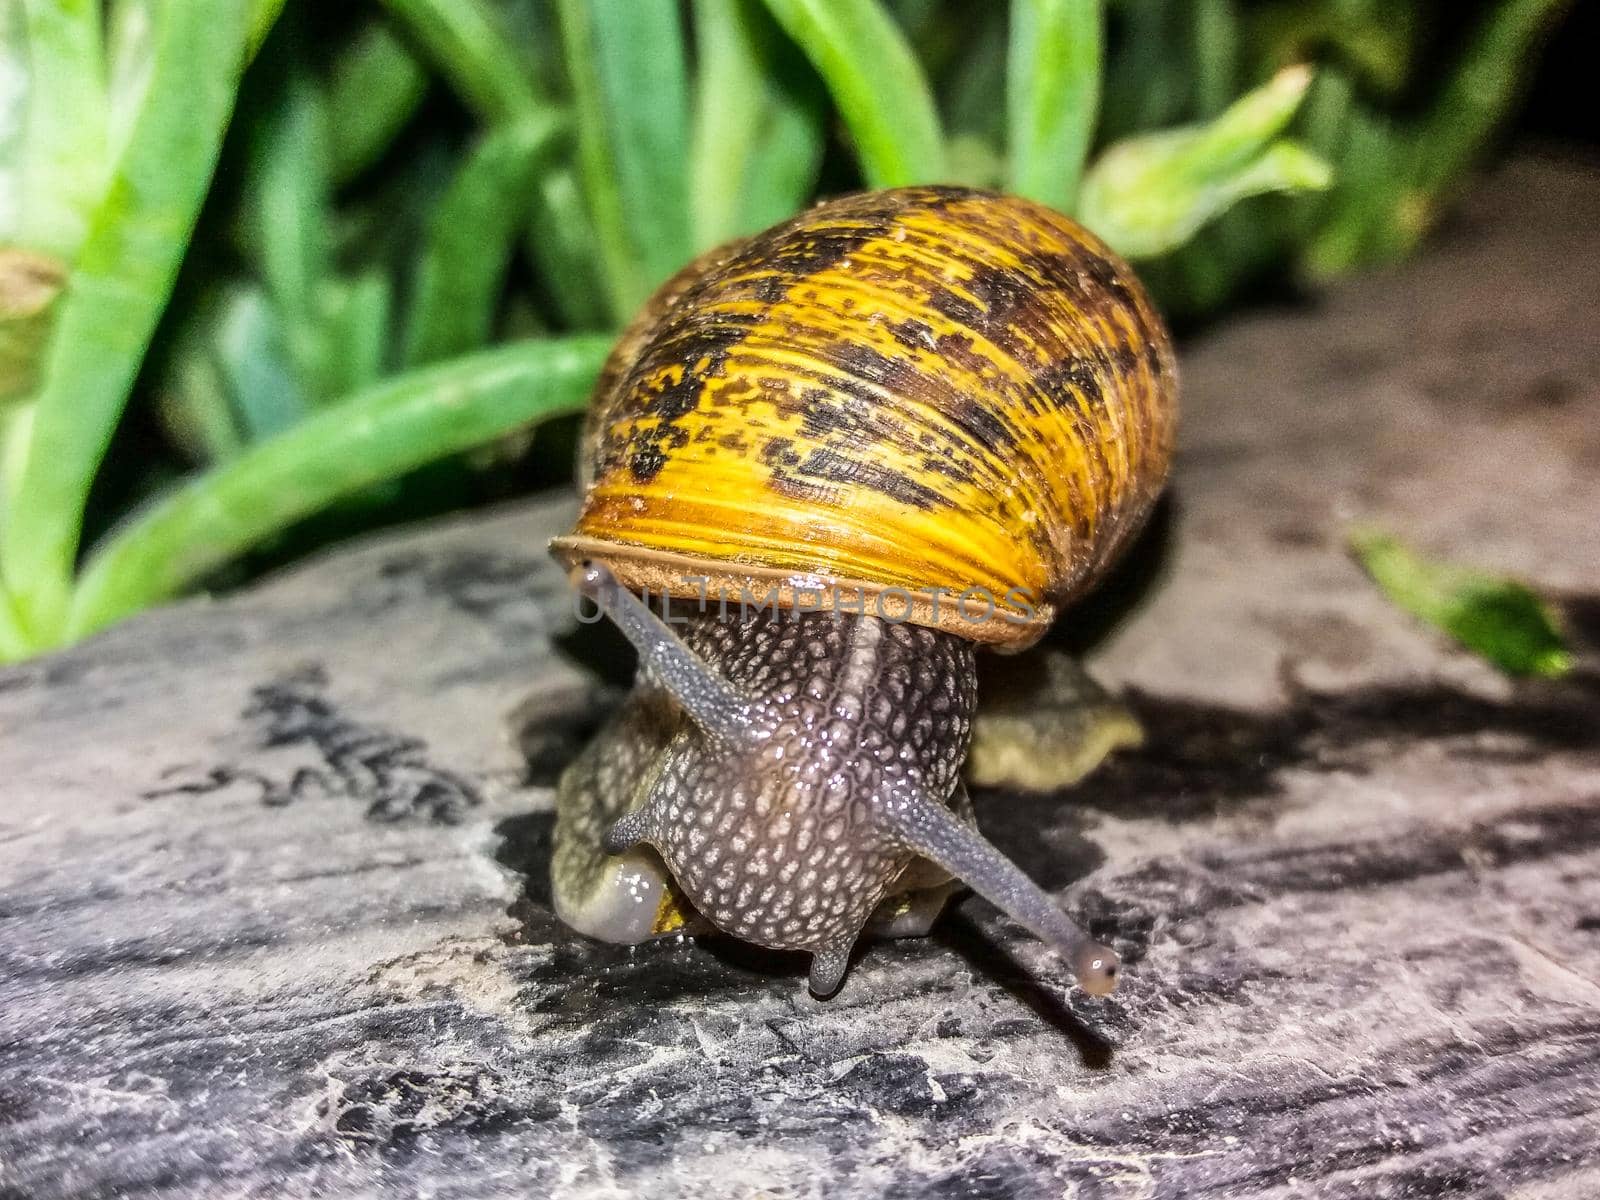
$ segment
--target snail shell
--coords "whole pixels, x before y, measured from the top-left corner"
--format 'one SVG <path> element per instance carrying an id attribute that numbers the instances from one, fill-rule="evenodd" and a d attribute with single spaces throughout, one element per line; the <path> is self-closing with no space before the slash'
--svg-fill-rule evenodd
<path id="1" fill-rule="evenodd" d="M 1037 640 L 1059 608 L 1092 584 L 1147 517 L 1169 470 L 1176 414 L 1176 372 L 1169 335 L 1129 268 L 1096 238 L 1064 216 L 1025 199 L 960 188 L 918 187 L 857 194 L 825 202 L 762 234 L 705 254 L 664 285 L 617 345 L 600 378 L 584 435 L 584 502 L 574 533 L 551 544 L 563 561 L 602 560 L 626 587 L 677 596 L 740 596 L 827 609 L 841 598 L 984 643 L 1017 649 Z"/>

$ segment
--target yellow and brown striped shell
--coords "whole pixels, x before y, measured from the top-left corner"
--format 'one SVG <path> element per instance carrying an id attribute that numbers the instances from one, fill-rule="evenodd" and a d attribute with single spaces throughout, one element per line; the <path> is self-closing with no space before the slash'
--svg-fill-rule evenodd
<path id="1" fill-rule="evenodd" d="M 1167 475 L 1174 434 L 1176 375 L 1169 335 L 1129 268 L 1092 235 L 1056 212 L 1028 200 L 966 189 L 922 187 L 870 192 L 825 202 L 766 232 L 708 253 L 666 283 L 619 342 L 598 382 L 583 443 L 583 505 L 574 533 L 551 544 L 560 559 L 601 558 L 631 588 L 680 596 L 719 595 L 811 607 L 851 606 L 950 630 L 980 642 L 1020 648 L 1036 639 L 1061 605 L 1092 585 L 1146 517 Z"/>

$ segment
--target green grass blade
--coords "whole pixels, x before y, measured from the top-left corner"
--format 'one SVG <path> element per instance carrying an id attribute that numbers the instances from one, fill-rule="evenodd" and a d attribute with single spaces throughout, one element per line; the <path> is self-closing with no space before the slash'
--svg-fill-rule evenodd
<path id="1" fill-rule="evenodd" d="M 384 0 L 389 10 L 445 78 L 463 102 L 491 126 L 550 117 L 564 120 L 566 112 L 543 97 L 531 75 L 531 64 L 483 0 Z M 551 168 L 534 185 L 526 244 L 560 316 L 572 328 L 586 329 L 612 325 L 610 307 L 598 282 L 602 246 L 572 175 L 563 169 Z"/>
<path id="2" fill-rule="evenodd" d="M 852 136 L 865 179 L 872 188 L 945 181 L 947 176 L 942 132 L 930 87 L 904 36 L 879 0 L 766 0 L 767 8 L 806 54 L 826 84 Z"/>
<path id="3" fill-rule="evenodd" d="M 322 289 L 321 304 L 330 332 L 330 342 L 340 350 L 330 367 L 329 384 L 340 395 L 347 395 L 375 383 L 387 368 L 391 329 L 392 290 L 388 277 L 379 270 L 369 270 L 353 277 L 329 280 Z"/>
<path id="4" fill-rule="evenodd" d="M 605 292 L 600 283 L 597 266 L 601 258 L 597 237 L 574 169 L 566 165 L 549 168 L 540 175 L 531 197 L 532 213 L 524 239 L 525 250 L 536 265 L 557 312 L 569 328 L 577 330 L 607 329 L 613 324 Z"/>
<path id="5" fill-rule="evenodd" d="M 1009 189 L 1067 213 L 1073 210 L 1097 120 L 1104 35 L 1104 15 L 1101 0 L 1014 0 L 1011 17 L 1007 80 Z"/>
<path id="6" fill-rule="evenodd" d="M 241 0 L 203 4 L 165 6 L 155 35 L 150 90 L 104 196 L 94 212 L 43 361 L 43 380 L 13 504 L 0 537 L 0 572 L 10 586 L 31 636 L 48 645 L 59 633 L 88 490 L 163 308 L 212 175 L 243 67 L 264 6 Z"/>
<path id="7" fill-rule="evenodd" d="M 1554 612 L 1534 591 L 1513 580 L 1482 573 L 1418 556 L 1390 535 L 1363 530 L 1350 538 L 1351 550 L 1372 579 L 1395 605 L 1452 636 L 1456 641 L 1509 674 L 1555 677 L 1569 672 L 1574 661 L 1559 628 Z"/>
<path id="8" fill-rule="evenodd" d="M 92 553 L 73 603 L 67 634 L 77 638 L 142 608 L 177 595 L 223 563 L 333 501 L 437 459 L 474 447 L 535 421 L 580 410 L 612 342 L 607 336 L 586 336 L 503 347 L 387 380 L 311 417 L 280 436 L 258 444 L 230 462 L 192 480 L 135 516 Z"/>
<path id="9" fill-rule="evenodd" d="M 694 249 L 705 250 L 734 236 L 738 230 L 741 200 L 750 160 L 767 105 L 759 48 L 752 22 L 756 14 L 754 0 L 695 0 L 693 11 L 696 40 L 696 81 L 690 179 Z"/>
<path id="10" fill-rule="evenodd" d="M 1554 25 L 1570 0 L 1505 0 L 1489 9 L 1413 139 L 1408 185 L 1395 204 L 1393 224 L 1398 234 L 1382 258 L 1397 258 L 1410 251 L 1435 222 L 1441 199 L 1475 160 L 1492 134 L 1502 124 L 1526 83 L 1526 61 L 1533 47 Z"/>
<path id="11" fill-rule="evenodd" d="M 293 367 L 285 330 L 277 308 L 260 287 L 252 283 L 228 289 L 214 305 L 202 310 L 196 337 L 217 367 L 225 389 L 220 398 L 233 415 L 233 423 L 246 444 L 275 436 L 300 420 L 312 407 L 303 392 L 304 382 Z M 205 403 L 209 393 L 190 393 L 190 403 Z M 208 416 L 208 427 L 217 429 L 218 416 Z"/>
<path id="12" fill-rule="evenodd" d="M 634 0 L 561 0 L 559 7 L 566 58 L 574 89 L 581 171 L 610 283 L 614 316 L 623 321 L 632 315 L 657 285 L 686 262 L 692 250 L 688 203 L 689 125 L 684 35 L 677 5 L 638 3 Z"/>
<path id="13" fill-rule="evenodd" d="M 1083 221 L 1121 254 L 1135 258 L 1155 257 L 1181 245 L 1200 228 L 1242 198 L 1273 191 L 1304 191 L 1327 187 L 1330 174 L 1325 164 L 1297 143 L 1277 137 L 1294 114 L 1312 77 L 1307 69 L 1298 67 L 1285 69 L 1271 81 L 1242 98 L 1209 124 L 1132 138 L 1109 147 L 1086 176 L 1079 208 Z"/>
<path id="14" fill-rule="evenodd" d="M 250 242 L 285 333 L 289 355 L 302 384 L 302 395 L 316 404 L 336 396 L 330 382 L 331 360 L 339 351 L 330 341 L 321 306 L 322 285 L 331 276 L 331 187 L 328 153 L 328 124 L 323 92 L 315 86 L 299 57 L 298 31 L 285 26 L 273 43 L 279 52 L 274 58 L 283 72 L 254 132 Z"/>
<path id="15" fill-rule="evenodd" d="M 755 233 L 793 215 L 803 207 L 815 189 L 825 149 L 827 108 L 826 99 L 820 88 L 807 88 L 804 81 L 796 81 L 791 85 L 780 85 L 773 93 L 764 125 L 758 133 L 741 192 L 739 210 L 733 232 L 739 234 Z"/>
<path id="16" fill-rule="evenodd" d="M 27 53 L 27 93 L 20 179 L 22 189 L 19 225 L 12 236 L 18 244 L 72 262 L 85 235 L 105 180 L 107 123 L 101 0 L 23 0 L 21 8 Z"/>
<path id="17" fill-rule="evenodd" d="M 700 0 L 694 10 L 697 39 L 697 83 L 690 188 L 696 252 L 767 227 L 793 214 L 813 191 L 824 147 L 826 102 L 809 67 L 756 0 Z"/>
<path id="18" fill-rule="evenodd" d="M 1195 69 L 1195 106 L 1199 117 L 1209 118 L 1223 111 L 1235 96 L 1238 88 L 1241 38 L 1240 17 L 1237 0 L 1192 0 L 1191 31 Z"/>
<path id="19" fill-rule="evenodd" d="M 546 116 L 489 131 L 467 158 L 432 215 L 417 273 L 407 324 L 403 363 L 416 366 L 482 347 L 487 342 L 516 237 L 527 219 L 531 182 L 559 133 L 555 120 Z"/>
<path id="20" fill-rule="evenodd" d="M 383 22 L 374 22 L 362 30 L 333 66 L 327 90 L 330 171 L 335 182 L 343 183 L 357 177 L 378 161 L 418 109 L 426 93 L 429 77 L 408 46 Z"/>
<path id="21" fill-rule="evenodd" d="M 491 123 L 528 118 L 542 105 L 517 53 L 493 11 L 483 0 L 383 0 L 384 4 L 441 71 L 464 102 L 482 119 Z"/>
<path id="22" fill-rule="evenodd" d="M 147 96 L 153 61 L 153 38 L 156 27 L 160 0 L 113 0 L 107 7 L 106 29 L 107 89 L 108 121 L 106 155 L 107 161 L 114 161 L 124 151 L 136 117 Z"/>

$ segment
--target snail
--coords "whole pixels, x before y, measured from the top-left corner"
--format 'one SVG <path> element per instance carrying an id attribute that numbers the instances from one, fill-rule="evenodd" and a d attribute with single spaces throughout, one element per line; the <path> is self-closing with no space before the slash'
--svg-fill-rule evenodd
<path id="1" fill-rule="evenodd" d="M 1015 671 L 1002 694 L 977 698 L 977 649 L 1022 650 L 1036 642 L 1059 610 L 1101 578 L 1147 517 L 1169 471 L 1177 379 L 1169 335 L 1129 268 L 1088 232 L 1042 204 L 966 188 L 916 187 L 867 192 L 827 201 L 765 232 L 707 253 L 665 283 L 619 340 L 596 385 L 581 449 L 582 506 L 573 531 L 550 544 L 576 584 L 639 650 L 639 674 L 629 699 L 559 780 L 552 876 L 556 913 L 578 931 L 623 944 L 708 927 L 772 948 L 810 951 L 812 992 L 834 993 L 861 933 L 925 934 L 952 892 L 968 885 L 1062 954 L 1085 991 L 1102 995 L 1115 985 L 1119 964 L 978 831 L 966 783 L 1062 787 L 1139 732 L 1129 714 L 1060 654 Z"/>

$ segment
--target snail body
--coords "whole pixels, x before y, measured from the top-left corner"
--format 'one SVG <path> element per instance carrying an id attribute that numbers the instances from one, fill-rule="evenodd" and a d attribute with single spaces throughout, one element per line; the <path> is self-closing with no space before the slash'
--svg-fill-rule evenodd
<path id="1" fill-rule="evenodd" d="M 763 945 L 812 951 L 812 989 L 832 992 L 863 927 L 925 928 L 958 878 L 1064 951 L 1086 988 L 1108 990 L 1116 959 L 1076 930 L 1049 898 L 975 831 L 961 773 L 977 722 L 975 647 L 1023 648 L 1037 640 L 1058 610 L 1098 580 L 1145 519 L 1168 473 L 1175 415 L 1175 369 L 1168 335 L 1130 271 L 1091 235 L 1054 211 L 1021 199 L 963 189 L 913 188 L 860 194 L 822 204 L 770 231 L 703 256 L 663 287 L 621 339 L 597 385 L 582 449 L 583 505 L 573 533 L 551 543 L 576 580 L 641 650 L 635 694 L 561 781 L 554 874 L 557 909 L 571 925 L 613 940 L 637 940 L 699 921 Z M 671 626 L 632 593 L 680 598 Z M 1028 719 L 1049 725 L 1051 705 L 1041 702 Z"/>

